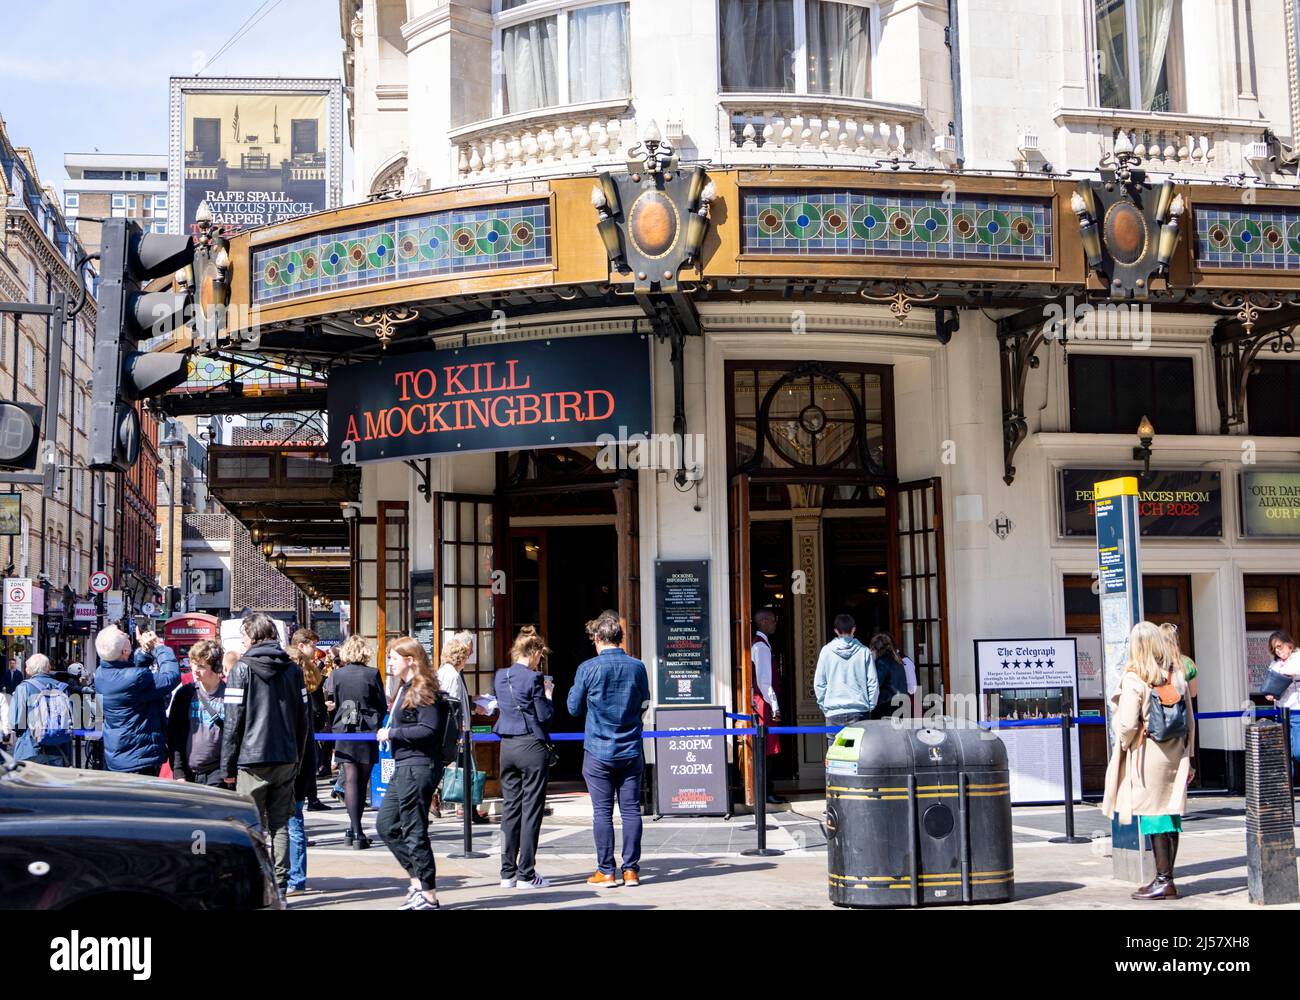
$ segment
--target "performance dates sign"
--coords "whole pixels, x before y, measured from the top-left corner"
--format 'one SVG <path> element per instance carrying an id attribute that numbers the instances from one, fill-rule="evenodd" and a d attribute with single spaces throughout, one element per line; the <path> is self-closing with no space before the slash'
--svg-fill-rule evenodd
<path id="1" fill-rule="evenodd" d="M 402 355 L 331 370 L 328 397 L 331 459 L 338 465 L 437 455 L 597 444 L 602 439 L 622 439 L 649 434 L 652 424 L 649 342 L 644 334 L 611 335 L 516 342 Z"/>
<path id="2" fill-rule="evenodd" d="M 1146 537 L 1222 537 L 1223 531 L 1221 472 L 1201 470 L 1153 470 L 1148 474 L 1138 477 L 1139 491 L 1137 503 L 1141 536 Z M 1110 480 L 1128 474 L 1096 469 L 1062 469 L 1061 474 L 1062 533 L 1068 537 L 1094 536 L 1096 532 L 1093 487 L 1096 482 Z"/>
<path id="3" fill-rule="evenodd" d="M 657 616 L 657 703 L 663 705 L 708 704 L 712 699 L 712 675 L 709 634 L 709 564 L 707 560 L 675 561 L 658 560 L 655 565 L 655 587 Z"/>

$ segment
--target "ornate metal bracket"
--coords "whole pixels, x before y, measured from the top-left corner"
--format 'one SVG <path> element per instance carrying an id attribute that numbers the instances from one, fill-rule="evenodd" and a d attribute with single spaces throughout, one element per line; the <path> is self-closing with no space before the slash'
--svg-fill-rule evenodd
<path id="1" fill-rule="evenodd" d="M 1216 393 L 1220 414 L 1220 433 L 1227 434 L 1232 427 L 1242 425 L 1246 420 L 1246 398 L 1249 378 L 1260 369 L 1255 359 L 1266 345 L 1275 354 L 1290 354 L 1295 351 L 1294 326 L 1254 332 L 1254 321 L 1247 327 L 1239 312 L 1238 317 L 1246 331 L 1244 335 L 1232 337 L 1227 334 L 1226 320 L 1219 320 L 1212 341 L 1215 352 Z"/>
<path id="2" fill-rule="evenodd" d="M 408 306 L 387 307 L 381 310 L 369 310 L 353 313 L 353 321 L 356 326 L 375 330 L 376 335 L 384 349 L 388 347 L 397 326 L 412 323 L 419 318 L 419 311 Z"/>
<path id="3" fill-rule="evenodd" d="M 431 474 L 431 460 L 427 458 L 422 460 L 407 459 L 404 463 L 414 471 L 421 481 L 417 485 L 417 490 L 425 499 L 426 503 L 432 503 Z"/>
<path id="4" fill-rule="evenodd" d="M 901 325 L 906 320 L 915 304 L 935 301 L 940 297 L 938 293 L 926 295 L 922 287 L 905 282 L 890 283 L 872 283 L 864 287 L 860 293 L 863 298 L 869 301 L 890 303 L 890 310 Z M 891 288 L 891 292 L 884 291 Z"/>
<path id="5" fill-rule="evenodd" d="M 1001 393 L 1004 435 L 1004 482 L 1011 486 L 1016 474 L 1014 456 L 1027 434 L 1024 405 L 1028 372 L 1039 367 L 1037 352 L 1045 340 L 1045 327 L 1043 323 L 1027 328 L 1017 326 L 1012 316 L 998 321 Z"/>

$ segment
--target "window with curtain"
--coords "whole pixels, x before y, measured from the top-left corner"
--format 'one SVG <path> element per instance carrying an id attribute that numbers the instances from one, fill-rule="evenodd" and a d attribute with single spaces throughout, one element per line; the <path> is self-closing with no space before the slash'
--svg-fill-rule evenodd
<path id="1" fill-rule="evenodd" d="M 1158 112 L 1185 110 L 1181 48 L 1180 0 L 1094 0 L 1097 41 L 1096 63 L 1100 105 L 1108 108 Z"/>
<path id="2" fill-rule="evenodd" d="M 720 42 L 722 90 L 734 92 L 779 92 L 861 98 L 870 97 L 871 55 L 871 8 L 864 0 L 720 0 Z"/>
<path id="3" fill-rule="evenodd" d="M 508 115 L 570 104 L 610 100 L 630 94 L 628 47 L 628 4 L 624 2 L 581 5 L 529 19 L 526 13 L 536 0 L 498 0 L 497 62 L 500 68 L 500 94 L 499 113 Z"/>

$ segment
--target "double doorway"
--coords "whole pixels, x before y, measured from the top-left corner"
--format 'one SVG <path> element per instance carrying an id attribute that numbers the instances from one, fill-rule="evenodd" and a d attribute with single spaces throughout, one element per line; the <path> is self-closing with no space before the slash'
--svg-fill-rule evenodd
<path id="1" fill-rule="evenodd" d="M 756 614 L 768 610 L 778 623 L 770 639 L 774 663 L 772 682 L 784 725 L 822 725 L 812 686 L 819 650 L 833 635 L 836 616 L 851 614 L 862 642 L 883 631 L 916 667 L 915 711 L 949 689 L 941 486 L 937 478 L 899 483 L 894 447 L 892 369 L 888 366 L 835 363 L 732 362 L 727 364 L 730 600 L 732 627 L 732 688 L 736 711 L 747 712 L 755 680 L 750 654 Z M 823 787 L 825 741 L 819 736 L 784 736 L 780 753 L 768 760 L 777 789 L 793 791 Z M 753 796 L 751 759 L 741 760 L 747 800 Z"/>

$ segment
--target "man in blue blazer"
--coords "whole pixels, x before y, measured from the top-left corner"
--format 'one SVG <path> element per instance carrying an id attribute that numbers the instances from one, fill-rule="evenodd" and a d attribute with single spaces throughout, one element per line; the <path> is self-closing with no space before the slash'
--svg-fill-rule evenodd
<path id="1" fill-rule="evenodd" d="M 599 868 L 586 883 L 597 888 L 639 885 L 639 862 L 642 827 L 640 798 L 644 767 L 642 744 L 643 715 L 651 699 L 645 663 L 627 654 L 621 647 L 624 632 L 616 612 L 606 611 L 586 626 L 598 654 L 580 665 L 566 702 L 569 713 L 575 717 L 586 713 L 583 774 L 592 800 L 594 837 Z M 614 861 L 613 804 L 617 798 L 622 825 L 622 876 L 619 880 Z"/>

